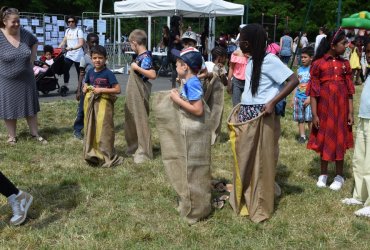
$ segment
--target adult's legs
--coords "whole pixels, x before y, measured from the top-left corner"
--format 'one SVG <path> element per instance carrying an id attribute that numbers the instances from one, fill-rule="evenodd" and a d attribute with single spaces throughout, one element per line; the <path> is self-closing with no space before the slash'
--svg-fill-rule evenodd
<path id="1" fill-rule="evenodd" d="M 241 102 L 241 96 L 244 90 L 244 87 L 245 81 L 243 81 L 239 80 L 234 77 L 233 76 L 232 83 L 232 99 L 233 107 L 234 107 L 239 103 Z"/>
<path id="2" fill-rule="evenodd" d="M 37 136 L 37 137 L 39 136 L 38 131 L 37 114 L 36 115 L 27 117 L 26 118 L 29 128 L 30 132 L 32 136 Z"/>
<path id="3" fill-rule="evenodd" d="M 78 78 L 80 75 L 80 63 L 78 62 L 74 62 L 75 67 L 77 74 Z"/>
<path id="4" fill-rule="evenodd" d="M 69 81 L 70 77 L 70 73 L 69 72 L 71 67 L 74 62 L 68 58 L 65 58 L 64 71 L 63 77 L 64 79 L 64 85 L 68 86 Z"/>
<path id="5" fill-rule="evenodd" d="M 0 171 L 0 193 L 6 197 L 8 197 L 14 194 L 16 195 L 20 192 L 19 191 L 13 183 Z"/>
<path id="6" fill-rule="evenodd" d="M 17 120 L 15 119 L 5 119 L 5 124 L 7 128 L 8 136 L 12 138 L 15 138 L 16 136 L 16 128 Z"/>

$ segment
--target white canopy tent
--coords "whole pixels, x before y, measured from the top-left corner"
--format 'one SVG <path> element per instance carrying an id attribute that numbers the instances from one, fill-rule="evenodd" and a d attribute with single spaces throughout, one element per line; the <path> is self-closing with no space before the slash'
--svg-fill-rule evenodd
<path id="1" fill-rule="evenodd" d="M 231 3 L 221 0 L 143 0 L 125 0 L 123 1 L 118 1 L 114 3 L 114 12 L 117 17 L 127 17 L 128 15 L 139 16 L 148 18 L 148 23 L 151 23 L 151 17 L 164 16 L 170 17 L 171 16 L 176 15 L 184 17 L 199 17 L 207 15 L 209 18 L 209 44 L 208 48 L 212 49 L 214 44 L 215 24 L 215 16 L 241 16 L 241 21 L 242 23 L 244 12 L 244 5 Z M 151 49 L 151 25 L 148 25 L 148 48 Z"/>

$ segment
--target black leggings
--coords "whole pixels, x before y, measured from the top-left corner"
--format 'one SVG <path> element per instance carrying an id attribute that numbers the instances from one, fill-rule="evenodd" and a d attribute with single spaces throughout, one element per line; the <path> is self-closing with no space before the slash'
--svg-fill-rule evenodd
<path id="1" fill-rule="evenodd" d="M 5 196 L 8 197 L 14 194 L 18 195 L 19 191 L 14 185 L 7 177 L 3 175 L 1 171 L 0 172 L 0 193 Z"/>
<path id="2" fill-rule="evenodd" d="M 64 83 L 69 83 L 70 75 L 70 73 L 69 72 L 71 67 L 74 63 L 77 72 L 77 76 L 79 77 L 80 67 L 79 68 L 80 63 L 79 62 L 75 62 L 70 59 L 65 57 L 64 72 Z"/>

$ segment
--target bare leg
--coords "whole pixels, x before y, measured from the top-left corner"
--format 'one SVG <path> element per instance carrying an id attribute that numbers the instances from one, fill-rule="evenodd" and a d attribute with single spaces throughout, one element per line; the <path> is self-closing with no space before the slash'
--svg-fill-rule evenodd
<path id="1" fill-rule="evenodd" d="M 300 122 L 301 123 L 298 123 L 299 130 L 299 134 L 301 137 L 305 137 L 306 136 L 305 133 L 305 124 Z"/>
<path id="2" fill-rule="evenodd" d="M 5 124 L 7 128 L 8 136 L 14 138 L 16 137 L 16 128 L 17 120 L 15 119 L 5 119 Z"/>
<path id="3" fill-rule="evenodd" d="M 39 136 L 38 131 L 37 115 L 33 116 L 26 117 L 26 118 L 30 131 L 31 135 L 34 136 Z"/>
<path id="4" fill-rule="evenodd" d="M 321 175 L 327 175 L 328 173 L 328 161 L 325 161 L 321 159 Z"/>

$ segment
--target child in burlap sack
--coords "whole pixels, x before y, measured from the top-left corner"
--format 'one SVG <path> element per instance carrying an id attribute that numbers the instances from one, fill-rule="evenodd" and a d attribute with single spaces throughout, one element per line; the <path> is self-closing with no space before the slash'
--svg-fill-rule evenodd
<path id="1" fill-rule="evenodd" d="M 164 140 L 168 134 L 164 129 L 160 136 L 162 151 L 162 158 L 168 175 L 172 185 L 180 198 L 178 210 L 180 214 L 189 224 L 193 224 L 209 215 L 211 211 L 211 184 L 210 161 L 211 137 L 209 126 L 209 111 L 207 105 L 203 105 L 203 93 L 201 81 L 196 76 L 202 65 L 202 58 L 201 53 L 192 49 L 187 49 L 180 51 L 173 49 L 172 54 L 177 58 L 176 65 L 176 69 L 178 76 L 186 81 L 180 92 L 176 89 L 172 89 L 169 96 L 178 110 L 176 113 L 179 117 L 179 126 L 176 126 L 177 130 L 176 135 L 177 139 L 173 140 Z M 171 147 L 173 155 L 177 148 L 179 152 L 171 157 L 167 157 L 168 151 L 163 149 Z M 167 145 L 171 143 L 172 141 L 173 145 Z"/>
<path id="2" fill-rule="evenodd" d="M 156 78 L 156 73 L 153 67 L 153 61 L 151 52 L 146 49 L 147 37 L 145 31 L 136 29 L 129 36 L 129 40 L 131 48 L 137 55 L 135 59 L 131 64 L 130 74 L 126 88 L 125 117 L 125 137 L 127 145 L 126 153 L 129 155 L 133 155 L 134 162 L 138 164 L 153 158 L 151 136 L 149 125 L 149 100 L 151 92 L 151 83 L 147 80 Z"/>

